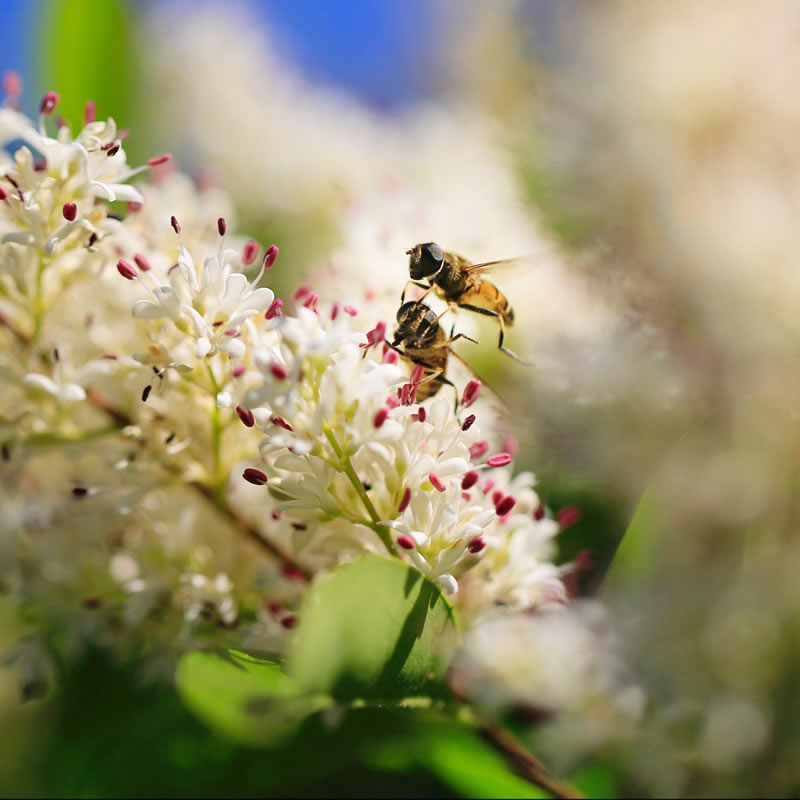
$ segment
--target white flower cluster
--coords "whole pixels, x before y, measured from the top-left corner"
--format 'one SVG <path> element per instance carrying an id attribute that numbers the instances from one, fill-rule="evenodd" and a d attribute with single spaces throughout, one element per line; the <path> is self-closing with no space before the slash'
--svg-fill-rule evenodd
<path id="1" fill-rule="evenodd" d="M 324 302 L 307 286 L 295 293 L 293 314 L 260 282 L 279 256 L 276 245 L 266 249 L 258 267 L 259 246 L 229 235 L 227 218 L 207 210 L 214 202 L 231 219 L 225 198 L 213 188 L 193 192 L 188 180 L 164 167 L 151 184 L 133 188 L 123 183 L 131 177 L 113 120 L 98 124 L 89 108 L 86 127 L 74 140 L 65 126 L 51 139 L 44 128 L 58 98 L 47 94 L 39 131 L 14 110 L 0 109 L 3 143 L 23 140 L 0 174 L 0 339 L 0 437 L 3 475 L 12 476 L 0 497 L 6 528 L 0 548 L 5 581 L 22 596 L 33 597 L 83 639 L 114 636 L 121 621 L 171 650 L 192 646 L 198 636 L 236 636 L 280 652 L 310 575 L 369 553 L 403 559 L 450 593 L 469 620 L 494 609 L 523 610 L 564 603 L 567 597 L 551 555 L 557 527 L 538 500 L 532 475 L 511 476 L 513 454 L 481 437 L 492 421 L 477 400 L 481 383 L 471 380 L 457 398 L 445 384 L 421 403 L 415 399 L 425 374 L 387 345 L 384 321 L 367 330 L 355 306 Z M 102 200 L 128 200 L 127 213 L 113 218 Z"/>

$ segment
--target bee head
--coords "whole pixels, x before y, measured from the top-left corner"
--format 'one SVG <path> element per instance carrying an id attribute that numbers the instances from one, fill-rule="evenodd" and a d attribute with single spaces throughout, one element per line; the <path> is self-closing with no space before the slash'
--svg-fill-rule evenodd
<path id="1" fill-rule="evenodd" d="M 437 243 L 430 242 L 417 245 L 406 253 L 410 255 L 409 266 L 410 278 L 416 280 L 431 276 L 440 270 L 444 262 L 444 253 L 441 247 Z"/>
<path id="2" fill-rule="evenodd" d="M 394 338 L 393 345 L 397 346 L 404 340 L 417 343 L 423 342 L 435 335 L 438 326 L 438 322 L 435 312 L 425 304 L 418 301 L 410 301 L 403 304 L 397 312 L 396 319 L 398 323 Z"/>

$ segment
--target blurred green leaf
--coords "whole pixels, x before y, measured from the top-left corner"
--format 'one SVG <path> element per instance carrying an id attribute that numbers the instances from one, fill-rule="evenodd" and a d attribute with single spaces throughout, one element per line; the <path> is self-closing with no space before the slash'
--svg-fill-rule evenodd
<path id="1" fill-rule="evenodd" d="M 570 783 L 587 796 L 599 800 L 612 800 L 620 796 L 616 771 L 613 766 L 601 763 L 596 763 L 585 766 L 570 776 Z"/>
<path id="2" fill-rule="evenodd" d="M 370 557 L 343 568 L 331 577 L 315 582 L 304 605 L 294 646 L 290 654 L 288 671 L 307 692 L 328 693 L 341 700 L 360 698 L 387 699 L 434 693 L 437 680 L 442 677 L 457 643 L 457 634 L 452 609 L 437 587 L 413 569 L 397 561 Z"/>
<path id="3" fill-rule="evenodd" d="M 186 705 L 212 728 L 243 744 L 266 746 L 273 744 L 293 732 L 299 722 L 309 714 L 329 704 L 328 698 L 300 695 L 293 681 L 283 673 L 279 664 L 233 650 L 219 652 L 191 652 L 181 659 L 176 674 L 177 687 Z"/>
<path id="4" fill-rule="evenodd" d="M 56 113 L 70 123 L 74 132 L 82 127 L 85 104 L 90 100 L 96 101 L 98 120 L 112 116 L 120 128 L 134 123 L 135 79 L 139 72 L 134 38 L 135 28 L 128 4 L 122 0 L 40 0 L 38 16 L 41 26 L 39 41 L 39 81 L 41 92 L 52 90 L 60 93 L 60 101 Z"/>

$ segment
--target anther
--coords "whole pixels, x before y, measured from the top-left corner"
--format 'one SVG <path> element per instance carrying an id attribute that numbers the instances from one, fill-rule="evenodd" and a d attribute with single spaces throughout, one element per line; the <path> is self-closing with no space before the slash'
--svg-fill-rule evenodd
<path id="1" fill-rule="evenodd" d="M 66 220 L 71 222 L 75 220 L 77 215 L 77 204 L 70 202 L 63 204 L 62 212 L 63 216 Z"/>
<path id="2" fill-rule="evenodd" d="M 236 412 L 243 424 L 247 427 L 254 427 L 254 416 L 251 410 L 241 405 L 237 405 L 235 409 Z"/>
<path id="3" fill-rule="evenodd" d="M 505 516 L 512 511 L 516 504 L 516 500 L 512 495 L 507 495 L 498 502 L 495 507 L 496 512 L 499 517 Z"/>
<path id="4" fill-rule="evenodd" d="M 431 483 L 437 491 L 442 492 L 446 491 L 446 487 L 443 481 L 434 473 L 429 473 L 429 479 Z"/>
<path id="5" fill-rule="evenodd" d="M 174 230 L 176 234 L 180 234 L 181 230 L 181 226 L 174 215 L 170 219 L 170 225 Z"/>
<path id="6" fill-rule="evenodd" d="M 355 317 L 358 313 L 357 309 L 351 305 L 345 305 L 343 308 L 344 312 L 351 316 L 351 317 Z"/>
<path id="7" fill-rule="evenodd" d="M 260 470 L 253 468 L 247 468 L 242 472 L 242 477 L 247 481 L 255 485 L 263 485 L 268 482 L 268 478 L 266 474 Z"/>
<path id="8" fill-rule="evenodd" d="M 112 157 L 118 153 L 120 149 L 121 145 L 117 142 L 116 142 L 107 150 L 106 154 L 108 157 Z"/>
<path id="9" fill-rule="evenodd" d="M 51 115 L 59 101 L 59 95 L 55 92 L 51 91 L 46 93 L 45 93 L 40 104 L 40 114 L 45 115 Z"/>
<path id="10" fill-rule="evenodd" d="M 504 497 L 504 493 L 500 489 L 496 489 L 492 495 L 492 502 L 496 507 L 500 501 Z"/>
<path id="11" fill-rule="evenodd" d="M 232 373 L 232 378 L 238 378 L 245 374 L 246 370 L 246 366 L 243 364 L 238 364 L 233 368 Z"/>
<path id="12" fill-rule="evenodd" d="M 472 379 L 467 384 L 462 395 L 461 402 L 461 407 L 466 408 L 473 404 L 478 399 L 480 391 L 481 383 L 478 379 Z"/>
<path id="13" fill-rule="evenodd" d="M 89 124 L 96 121 L 96 101 L 91 100 L 86 103 L 84 111 L 84 120 L 85 124 Z"/>
<path id="14" fill-rule="evenodd" d="M 290 614 L 286 616 L 281 619 L 280 623 L 284 628 L 288 629 L 292 629 L 297 626 L 299 622 L 299 618 L 295 615 Z"/>
<path id="15" fill-rule="evenodd" d="M 426 410 L 422 405 L 418 409 L 416 416 L 417 421 L 422 422 L 426 421 L 427 414 Z"/>
<path id="16" fill-rule="evenodd" d="M 270 270 L 278 258 L 279 252 L 279 248 L 273 244 L 266 251 L 263 260 L 263 266 L 265 270 Z"/>
<path id="17" fill-rule="evenodd" d="M 259 250 L 258 244 L 254 241 L 250 240 L 244 246 L 242 253 L 242 261 L 245 266 L 250 265 L 257 257 Z"/>
<path id="18" fill-rule="evenodd" d="M 533 517 L 535 521 L 540 521 L 545 518 L 546 512 L 545 507 L 540 503 L 533 512 Z"/>
<path id="19" fill-rule="evenodd" d="M 150 167 L 154 167 L 162 165 L 171 161 L 172 159 L 172 154 L 167 153 L 148 159 L 145 163 Z"/>
<path id="20" fill-rule="evenodd" d="M 410 383 L 415 385 L 420 383 L 424 377 L 425 371 L 422 365 L 417 364 L 413 368 L 409 379 Z"/>
<path id="21" fill-rule="evenodd" d="M 568 506 L 559 510 L 559 511 L 556 515 L 556 520 L 562 530 L 571 526 L 578 522 L 581 518 L 581 510 L 574 506 Z"/>
<path id="22" fill-rule="evenodd" d="M 138 253 L 134 255 L 134 261 L 141 271 L 145 272 L 150 271 L 151 267 L 149 261 L 143 254 Z"/>
<path id="23" fill-rule="evenodd" d="M 117 270 L 123 277 L 129 280 L 133 280 L 137 278 L 138 274 L 137 270 L 127 261 L 121 258 L 117 263 Z"/>
<path id="24" fill-rule="evenodd" d="M 481 552 L 485 548 L 486 544 L 485 540 L 480 536 L 479 536 L 469 542 L 467 549 L 470 553 L 475 554 Z"/>
<path id="25" fill-rule="evenodd" d="M 145 387 L 142 392 L 141 398 L 142 402 L 146 402 L 152 390 L 152 385 L 148 383 Z"/>
<path id="26" fill-rule="evenodd" d="M 474 414 L 470 414 L 464 421 L 462 425 L 462 431 L 467 431 L 474 423 L 476 418 Z"/>
<path id="27" fill-rule="evenodd" d="M 374 416 L 373 421 L 373 426 L 377 429 L 381 427 L 384 423 L 388 417 L 388 411 L 384 406 L 378 410 Z"/>
<path id="28" fill-rule="evenodd" d="M 392 349 L 388 349 L 384 354 L 382 360 L 384 364 L 397 364 L 398 360 L 398 353 Z"/>
<path id="29" fill-rule="evenodd" d="M 469 448 L 470 459 L 474 460 L 479 459 L 488 452 L 489 446 L 488 442 L 484 440 L 480 440 L 472 444 Z"/>
<path id="30" fill-rule="evenodd" d="M 410 487 L 406 487 L 403 493 L 402 497 L 398 506 L 398 513 L 403 513 L 410 504 L 411 496 L 411 491 Z"/>
<path id="31" fill-rule="evenodd" d="M 315 292 L 311 292 L 305 300 L 303 304 L 305 307 L 313 311 L 315 310 L 319 300 L 319 295 Z"/>
<path id="32" fill-rule="evenodd" d="M 224 217 L 220 217 L 217 221 L 217 225 L 218 231 L 220 236 L 224 236 L 227 228 L 226 223 Z"/>
<path id="33" fill-rule="evenodd" d="M 515 436 L 508 436 L 503 439 L 501 446 L 502 451 L 507 452 L 513 457 L 515 457 L 519 449 L 519 443 Z"/>
<path id="34" fill-rule="evenodd" d="M 270 365 L 270 371 L 273 376 L 274 377 L 279 380 L 285 380 L 288 376 L 288 371 L 284 365 L 278 362 L 272 362 Z"/>
<path id="35" fill-rule="evenodd" d="M 87 487 L 81 486 L 75 486 L 72 490 L 72 494 L 77 498 L 81 498 L 87 496 L 89 491 Z"/>
<path id="36" fill-rule="evenodd" d="M 409 535 L 402 534 L 397 537 L 397 544 L 404 549 L 410 550 L 414 549 L 416 545 L 414 541 Z"/>
<path id="37" fill-rule="evenodd" d="M 8 196 L 8 193 L 6 189 L 1 186 L 0 187 L 0 201 L 6 200 Z"/>
<path id="38" fill-rule="evenodd" d="M 301 300 L 311 293 L 311 287 L 307 284 L 301 284 L 295 291 L 292 296 L 292 299 L 296 302 Z"/>
<path id="39" fill-rule="evenodd" d="M 462 479 L 461 486 L 462 490 L 466 491 L 473 487 L 477 483 L 479 479 L 479 473 L 473 470 L 468 472 L 464 475 Z"/>
<path id="40" fill-rule="evenodd" d="M 265 319 L 269 320 L 282 315 L 283 302 L 279 299 L 275 299 L 272 303 L 267 310 L 265 314 Z"/>
<path id="41" fill-rule="evenodd" d="M 331 308 L 331 321 L 335 321 L 337 318 L 340 310 L 340 306 L 338 302 L 334 302 Z"/>
<path id="42" fill-rule="evenodd" d="M 511 454 L 504 452 L 502 452 L 491 456 L 487 460 L 487 465 L 490 467 L 501 467 L 509 464 L 513 461 Z"/>

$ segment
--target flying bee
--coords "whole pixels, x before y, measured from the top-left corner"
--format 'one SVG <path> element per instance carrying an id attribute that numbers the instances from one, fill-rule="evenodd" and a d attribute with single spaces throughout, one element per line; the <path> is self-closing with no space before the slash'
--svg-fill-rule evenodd
<path id="1" fill-rule="evenodd" d="M 437 316 L 431 308 L 419 301 L 409 301 L 402 305 L 396 315 L 397 325 L 391 347 L 410 362 L 423 368 L 426 374 L 422 381 L 417 385 L 416 399 L 421 401 L 436 394 L 443 384 L 455 386 L 445 375 L 449 355 L 459 356 L 451 350 L 451 345 L 462 338 L 477 343 L 463 333 L 447 336 L 439 321 L 442 315 Z"/>
<path id="2" fill-rule="evenodd" d="M 405 253 L 410 256 L 409 263 L 410 283 L 426 291 L 418 300 L 423 299 L 432 290 L 452 308 L 458 307 L 496 318 L 500 327 L 498 346 L 500 350 L 521 363 L 526 363 L 504 345 L 505 327 L 513 325 L 514 313 L 508 300 L 493 283 L 482 276 L 500 265 L 516 261 L 509 259 L 474 264 L 462 256 L 444 250 L 433 241 L 416 245 Z M 406 299 L 404 290 L 400 303 Z M 427 284 L 419 281 L 427 280 Z"/>

